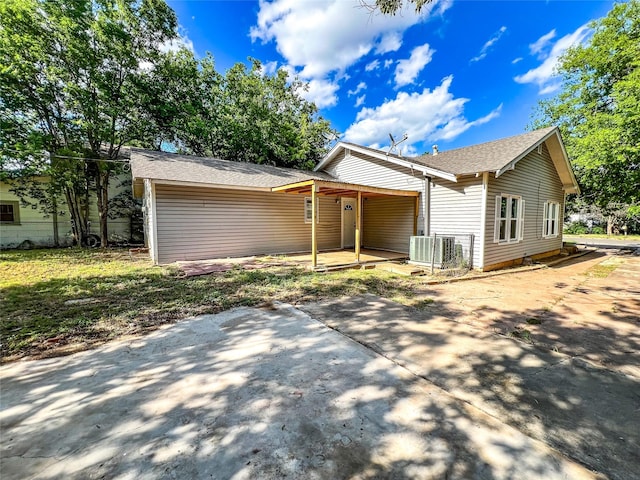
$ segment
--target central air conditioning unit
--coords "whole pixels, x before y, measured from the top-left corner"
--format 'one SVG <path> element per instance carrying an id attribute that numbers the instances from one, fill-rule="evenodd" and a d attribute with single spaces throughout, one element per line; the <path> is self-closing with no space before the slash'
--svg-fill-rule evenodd
<path id="1" fill-rule="evenodd" d="M 410 261 L 412 262 L 429 264 L 433 261 L 434 266 L 440 267 L 444 263 L 449 262 L 454 259 L 455 253 L 455 237 L 441 236 L 443 237 L 410 236 Z"/>

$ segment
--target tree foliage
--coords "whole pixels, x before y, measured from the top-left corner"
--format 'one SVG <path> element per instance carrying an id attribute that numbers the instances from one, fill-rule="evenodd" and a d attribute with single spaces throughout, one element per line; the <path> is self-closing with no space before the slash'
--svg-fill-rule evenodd
<path id="1" fill-rule="evenodd" d="M 319 116 L 315 105 L 303 99 L 301 94 L 306 85 L 280 71 L 266 76 L 259 62 L 253 59 L 251 68 L 239 63 L 224 74 L 218 73 L 210 54 L 198 61 L 190 50 L 167 48 L 168 42 L 178 40 L 176 15 L 162 0 L 3 0 L 0 4 L 0 160 L 4 176 L 21 177 L 16 192 L 25 199 L 32 198 L 46 214 L 59 214 L 58 202 L 63 198 L 67 203 L 75 237 L 79 241 L 87 235 L 89 193 L 97 199 L 102 245 L 108 244 L 107 220 L 109 216 L 109 186 L 122 164 L 117 162 L 123 145 L 138 145 L 159 150 L 168 144 L 190 154 L 215 156 L 220 158 L 301 168 L 311 168 L 326 151 L 327 140 L 333 133 L 328 122 Z M 49 177 L 52 181 L 45 187 L 41 176 Z"/>
<path id="2" fill-rule="evenodd" d="M 435 0 L 375 0 L 374 4 L 367 0 L 360 0 L 362 6 L 372 11 L 378 10 L 383 14 L 393 16 L 399 13 L 404 9 L 405 5 L 413 5 L 417 13 L 421 12 L 423 7 L 428 4 L 433 2 Z"/>
<path id="3" fill-rule="evenodd" d="M 90 189 L 96 195 L 100 221 L 100 231 L 103 247 L 107 244 L 108 193 L 110 181 L 119 164 L 110 160 L 118 159 L 121 147 L 136 136 L 138 111 L 135 79 L 141 62 L 154 62 L 160 55 L 159 45 L 162 41 L 176 37 L 177 20 L 172 10 L 161 0 L 76 0 L 70 3 L 53 0 L 4 0 L 0 5 L 0 111 L 3 121 L 0 145 L 2 159 L 19 162 L 26 183 L 36 173 L 52 178 L 47 194 L 64 197 L 68 205 L 75 237 L 79 242 L 87 233 L 87 194 Z M 41 202 L 46 211 L 56 203 L 52 201 Z M 49 152 L 49 160 L 42 161 L 42 150 Z"/>
<path id="4" fill-rule="evenodd" d="M 327 140 L 335 134 L 328 121 L 318 115 L 317 107 L 300 95 L 306 86 L 297 79 L 290 79 L 283 69 L 272 75 L 265 75 L 259 61 L 251 58 L 251 68 L 240 62 L 223 74 L 216 72 L 213 58 L 208 55 L 199 61 L 185 49 L 165 56 L 157 67 L 147 72 L 144 78 L 145 107 L 149 115 L 150 137 L 173 143 L 185 152 L 197 155 L 295 168 L 312 168 L 326 151 Z"/>
<path id="5" fill-rule="evenodd" d="M 569 49 L 559 61 L 558 71 L 562 79 L 562 89 L 557 96 L 540 102 L 533 126 L 558 125 L 561 130 L 568 154 L 572 162 L 581 186 L 583 198 L 598 207 L 612 212 L 624 205 L 630 213 L 638 212 L 640 203 L 640 1 L 632 0 L 626 3 L 618 4 L 604 17 L 592 22 L 593 34 L 588 43 Z"/>

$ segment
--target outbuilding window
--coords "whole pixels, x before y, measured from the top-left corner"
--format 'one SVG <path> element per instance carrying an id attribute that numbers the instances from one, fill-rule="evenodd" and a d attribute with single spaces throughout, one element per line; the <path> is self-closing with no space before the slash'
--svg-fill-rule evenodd
<path id="1" fill-rule="evenodd" d="M 0 203 L 0 223 L 5 224 L 20 224 L 18 202 L 10 202 L 4 201 Z"/>
<path id="2" fill-rule="evenodd" d="M 549 201 L 544 203 L 543 237 L 548 238 L 558 237 L 559 225 L 559 214 L 560 206 L 558 202 L 553 202 Z"/>
<path id="3" fill-rule="evenodd" d="M 304 215 L 305 223 L 311 223 L 312 221 L 312 198 L 310 197 L 305 197 L 305 202 Z M 316 210 L 316 223 L 320 223 L 319 220 L 319 201 L 317 201 Z"/>
<path id="4" fill-rule="evenodd" d="M 494 236 L 494 242 L 501 243 L 515 243 L 523 240 L 524 220 L 524 213 L 525 203 L 521 196 L 503 194 L 496 197 Z"/>

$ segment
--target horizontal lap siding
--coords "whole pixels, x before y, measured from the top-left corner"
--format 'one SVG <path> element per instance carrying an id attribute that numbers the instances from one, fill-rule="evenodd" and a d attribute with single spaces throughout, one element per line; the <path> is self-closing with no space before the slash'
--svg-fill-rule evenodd
<path id="1" fill-rule="evenodd" d="M 480 258 L 481 242 L 482 181 L 481 177 L 460 178 L 458 182 L 452 182 L 445 180 L 437 179 L 431 189 L 431 233 L 439 235 L 474 235 L 474 250 L 473 255 L 474 267 L 479 267 L 478 262 Z"/>
<path id="2" fill-rule="evenodd" d="M 355 152 L 335 160 L 328 165 L 325 171 L 343 182 L 385 188 L 423 192 L 424 188 L 424 181 L 421 172 L 412 172 L 409 168 L 398 166 L 371 156 Z M 420 198 L 419 229 L 423 229 L 424 199 Z"/>
<path id="3" fill-rule="evenodd" d="M 546 239 L 542 237 L 543 227 L 544 203 L 548 201 L 554 201 L 560 204 L 559 220 L 561 233 L 564 209 L 564 194 L 561 182 L 547 149 L 543 147 L 541 155 L 535 150 L 516 164 L 515 169 L 507 172 L 498 178 L 490 175 L 488 194 L 485 258 L 485 266 L 491 265 L 522 258 L 559 249 L 562 245 L 561 234 L 555 238 Z M 525 213 L 523 241 L 518 243 L 510 244 L 502 244 L 494 243 L 495 203 L 496 196 L 502 194 L 520 195 L 525 201 Z"/>
<path id="4" fill-rule="evenodd" d="M 408 253 L 410 237 L 413 233 L 413 223 L 414 197 L 396 197 L 386 196 L 368 198 L 363 201 L 363 246 L 367 248 L 389 250 Z"/>
<path id="5" fill-rule="evenodd" d="M 158 248 L 159 263 L 168 263 L 180 260 L 187 260 L 310 251 L 311 247 L 311 223 L 304 223 L 304 196 L 235 190 L 156 185 Z M 319 249 L 340 248 L 340 206 L 335 197 L 320 197 L 320 222 L 317 229 Z"/>

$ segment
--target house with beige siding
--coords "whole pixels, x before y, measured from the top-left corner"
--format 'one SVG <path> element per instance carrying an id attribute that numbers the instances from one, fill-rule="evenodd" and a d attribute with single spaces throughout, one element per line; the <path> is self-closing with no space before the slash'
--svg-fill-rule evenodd
<path id="1" fill-rule="evenodd" d="M 472 267 L 487 270 L 559 252 L 562 246 L 562 226 L 565 194 L 578 192 L 578 188 L 557 128 L 553 127 L 473 146 L 414 157 L 406 157 L 340 141 L 311 172 L 208 158 L 203 158 L 134 149 L 130 155 L 135 194 L 144 198 L 145 228 L 152 258 L 156 263 L 262 254 L 311 252 L 315 264 L 317 252 L 340 249 L 352 249 L 357 261 L 361 248 L 408 253 L 411 236 L 469 236 Z"/>
<path id="2" fill-rule="evenodd" d="M 16 186 L 12 181 L 0 181 L 0 249 L 65 246 L 71 246 L 73 242 L 71 219 L 65 199 L 61 197 L 58 200 L 58 211 L 52 214 L 44 214 L 38 206 L 38 199 L 18 196 L 14 190 Z M 113 242 L 130 241 L 135 233 L 130 216 L 119 216 L 115 218 L 108 218 L 109 239 Z M 99 215 L 95 195 L 90 195 L 88 209 L 88 226 L 93 241 L 99 241 Z M 121 193 L 131 196 L 131 189 L 128 183 L 128 175 L 120 175 L 117 181 L 113 181 L 109 191 L 110 199 Z M 39 177 L 34 180 L 45 184 L 50 181 L 48 177 Z"/>

